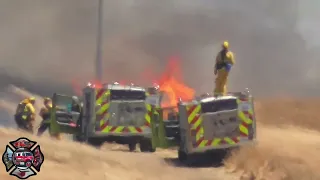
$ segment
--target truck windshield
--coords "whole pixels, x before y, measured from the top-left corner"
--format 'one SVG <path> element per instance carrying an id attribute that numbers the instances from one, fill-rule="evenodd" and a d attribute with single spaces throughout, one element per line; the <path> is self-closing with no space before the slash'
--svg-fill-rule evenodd
<path id="1" fill-rule="evenodd" d="M 125 90 L 111 90 L 110 93 L 110 100 L 145 100 L 146 98 L 145 91 L 141 91 Z"/>

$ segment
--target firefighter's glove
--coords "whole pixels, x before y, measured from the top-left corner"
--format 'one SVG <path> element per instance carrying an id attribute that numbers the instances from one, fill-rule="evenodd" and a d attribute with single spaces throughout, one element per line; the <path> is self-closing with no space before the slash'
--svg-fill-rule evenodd
<path id="1" fill-rule="evenodd" d="M 232 67 L 232 64 L 228 63 L 227 65 L 226 63 L 225 69 L 228 73 L 231 69 Z"/>

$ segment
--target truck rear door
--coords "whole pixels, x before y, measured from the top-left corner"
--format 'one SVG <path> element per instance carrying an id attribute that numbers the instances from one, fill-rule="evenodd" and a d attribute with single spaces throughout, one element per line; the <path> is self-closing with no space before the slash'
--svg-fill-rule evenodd
<path id="1" fill-rule="evenodd" d="M 50 127 L 50 131 L 54 133 L 64 133 L 73 134 L 77 132 L 78 128 L 77 123 L 80 117 L 80 112 L 73 111 L 72 107 L 74 104 L 73 100 L 71 96 L 62 95 L 58 94 L 54 94 L 52 100 L 52 105 L 53 105 L 51 113 Z"/>
<path id="2" fill-rule="evenodd" d="M 148 106 L 145 101 L 146 97 L 145 92 L 141 91 L 119 90 L 110 90 L 110 105 L 108 109 L 108 118 L 106 123 L 107 125 L 101 131 L 105 133 L 118 134 L 139 134 L 147 132 L 151 132 L 150 127 L 150 123 L 148 124 L 146 119 L 148 119 L 147 115 L 149 111 Z"/>
<path id="3" fill-rule="evenodd" d="M 236 98 L 232 98 L 230 99 L 226 99 L 216 100 L 205 102 L 201 102 L 200 107 L 193 108 L 195 111 L 198 110 L 198 112 L 190 112 L 189 119 L 190 122 L 193 123 L 194 129 L 194 133 L 192 133 L 196 139 L 193 144 L 193 148 L 218 148 L 237 144 L 239 141 L 240 132 L 240 128 L 241 122 L 238 116 L 238 107 Z"/>
<path id="4" fill-rule="evenodd" d="M 237 143 L 232 139 L 239 137 L 240 133 L 239 127 L 240 123 L 240 119 L 238 117 L 238 111 L 236 99 L 227 99 L 229 100 L 216 101 L 209 103 L 204 103 L 200 106 L 202 106 L 202 123 L 204 131 L 203 134 L 204 139 L 211 140 L 217 139 L 222 140 L 218 143 L 220 144 L 228 143 L 231 144 Z M 217 144 L 211 144 L 214 145 L 219 145 Z"/>
<path id="5" fill-rule="evenodd" d="M 147 111 L 146 109 L 145 102 L 143 101 L 112 101 L 110 105 L 109 113 L 111 114 L 109 121 L 109 125 L 114 126 L 129 126 L 140 127 L 144 125 L 145 123 L 145 115 Z"/>

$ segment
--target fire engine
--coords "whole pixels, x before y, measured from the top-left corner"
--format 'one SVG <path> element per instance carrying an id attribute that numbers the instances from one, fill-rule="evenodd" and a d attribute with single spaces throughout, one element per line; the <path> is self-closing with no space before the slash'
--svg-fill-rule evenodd
<path id="1" fill-rule="evenodd" d="M 90 84 L 83 89 L 82 104 L 76 103 L 75 98 L 70 96 L 55 94 L 53 96 L 53 106 L 51 115 L 50 134 L 61 133 L 68 133 L 74 135 L 74 140 L 82 142 L 87 142 L 92 145 L 96 146 L 100 146 L 105 142 L 115 142 L 121 144 L 128 144 L 130 151 L 134 151 L 138 143 L 142 152 L 154 152 L 156 149 L 155 136 L 156 129 L 158 128 L 154 119 L 155 107 L 159 107 L 161 96 L 157 92 L 156 87 L 148 88 L 144 88 L 132 85 L 121 85 L 118 83 L 111 84 L 105 84 L 102 88 L 98 88 Z M 80 112 L 74 109 L 82 109 Z M 80 108 L 73 108 L 75 107 L 82 107 Z"/>
<path id="2" fill-rule="evenodd" d="M 176 107 L 165 108 L 161 106 L 161 101 L 164 94 L 157 89 L 157 87 L 146 88 L 130 85 L 121 85 L 115 83 L 111 84 L 105 84 L 102 88 L 97 88 L 91 85 L 84 88 L 83 91 L 82 104 L 76 103 L 75 98 L 68 96 L 56 94 L 53 95 L 53 105 L 50 122 L 50 134 L 65 133 L 73 134 L 75 141 L 86 142 L 95 146 L 100 146 L 105 142 L 114 142 L 128 145 L 130 151 L 134 151 L 138 143 L 142 152 L 153 152 L 158 148 L 168 148 L 174 146 L 178 146 L 178 156 L 180 161 L 188 163 L 198 159 L 195 156 L 212 152 L 218 152 L 254 143 L 256 138 L 256 123 L 254 109 L 254 99 L 248 90 L 242 92 L 230 93 L 226 96 L 216 97 L 208 95 L 197 97 L 191 100 L 185 101 L 180 100 Z M 77 106 L 81 106 L 81 111 L 75 110 Z"/>
<path id="3" fill-rule="evenodd" d="M 256 122 L 254 108 L 253 98 L 249 91 L 247 90 L 243 92 L 230 93 L 226 96 L 215 97 L 213 96 L 205 96 L 197 98 L 191 101 L 180 101 L 178 105 L 179 109 L 180 134 L 181 138 L 178 153 L 179 160 L 188 164 L 196 163 L 200 156 L 205 157 L 208 153 L 221 160 L 229 150 L 245 145 L 251 145 L 255 143 L 256 137 Z"/>

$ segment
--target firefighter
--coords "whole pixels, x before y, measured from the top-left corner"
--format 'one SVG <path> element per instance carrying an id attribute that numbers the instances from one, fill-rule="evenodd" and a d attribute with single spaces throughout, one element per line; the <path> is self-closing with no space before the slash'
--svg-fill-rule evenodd
<path id="1" fill-rule="evenodd" d="M 39 128 L 38 127 L 38 131 L 37 135 L 40 136 L 46 131 L 49 125 L 47 121 L 50 119 L 50 111 L 52 107 L 52 102 L 50 98 L 46 97 L 43 102 L 44 106 L 41 109 L 39 114 L 41 118 L 42 116 L 42 121 Z"/>
<path id="2" fill-rule="evenodd" d="M 235 63 L 234 55 L 229 49 L 229 43 L 228 41 L 224 41 L 222 45 L 222 47 L 221 51 L 217 54 L 214 69 L 214 74 L 216 75 L 215 84 L 214 95 L 217 96 L 222 96 L 227 94 L 227 86 L 228 78 L 231 68 Z"/>
<path id="3" fill-rule="evenodd" d="M 48 121 L 50 121 L 50 118 L 52 106 L 52 102 L 51 98 L 45 97 L 43 102 L 44 106 L 41 109 L 39 114 L 42 118 L 42 121 L 39 128 L 38 127 L 38 131 L 37 135 L 40 136 L 49 128 L 50 124 Z M 56 140 L 61 140 L 62 138 L 60 133 L 54 134 L 49 133 L 52 138 L 58 139 Z M 58 108 L 60 107 L 55 107 Z"/>
<path id="4" fill-rule="evenodd" d="M 35 101 L 36 100 L 34 97 L 30 97 L 23 100 L 18 104 L 15 115 L 15 120 L 17 124 L 18 128 L 18 129 L 29 132 L 29 133 L 33 133 L 33 127 L 35 120 L 35 107 L 34 109 Z"/>

